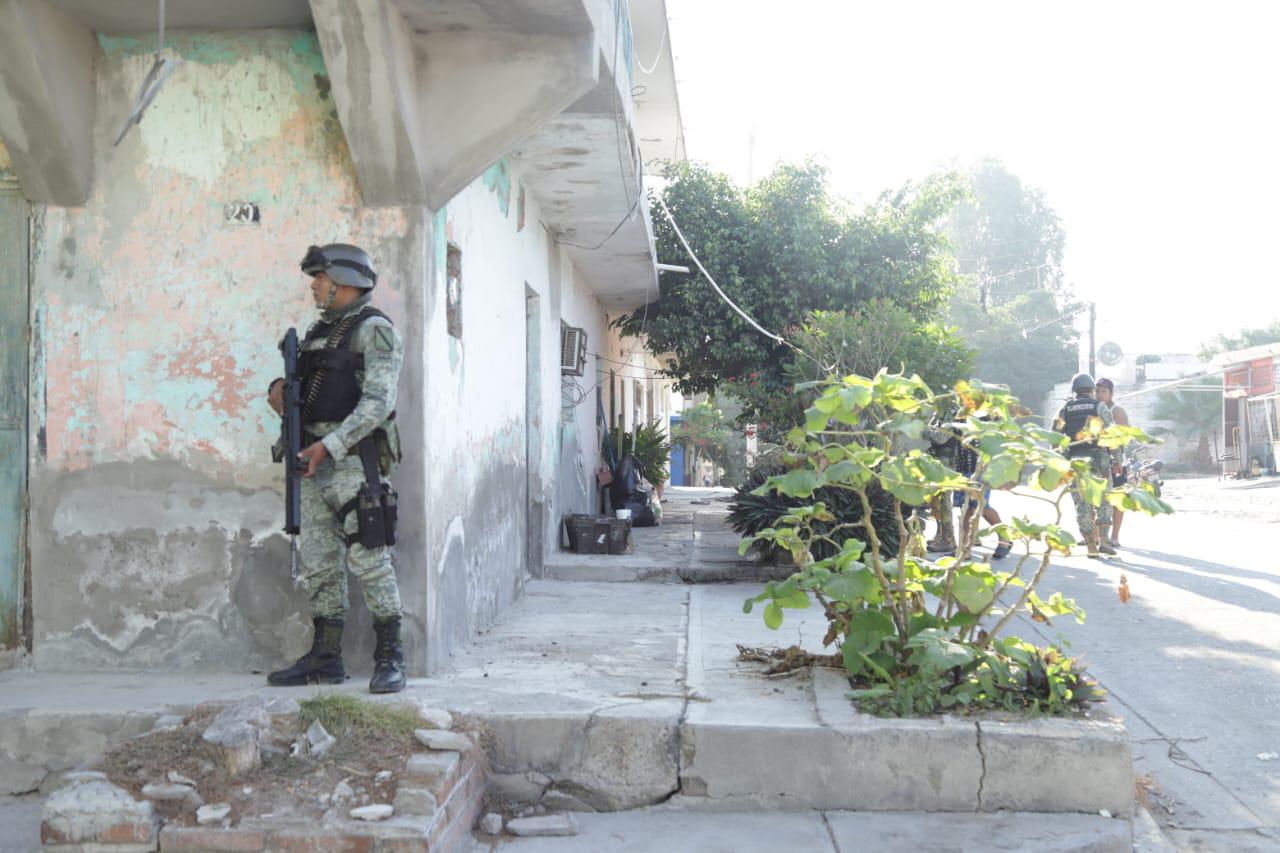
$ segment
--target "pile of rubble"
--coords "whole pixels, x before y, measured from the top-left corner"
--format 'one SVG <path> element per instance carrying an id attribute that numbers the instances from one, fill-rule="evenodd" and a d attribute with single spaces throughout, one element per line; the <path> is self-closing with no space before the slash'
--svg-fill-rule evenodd
<path id="1" fill-rule="evenodd" d="M 210 721 L 208 713 L 160 720 L 156 730 L 108 755 L 97 769 L 68 774 L 66 786 L 49 797 L 43 813 L 42 842 L 50 850 L 108 850 L 112 853 L 164 850 L 257 851 L 315 849 L 446 851 L 464 846 L 483 807 L 485 786 L 481 752 L 466 734 L 450 730 L 453 722 L 447 711 L 413 706 L 421 727 L 414 731 L 412 747 L 365 752 L 363 743 L 344 744 L 317 721 L 302 731 L 299 704 L 292 699 L 255 696 L 221 710 Z"/>

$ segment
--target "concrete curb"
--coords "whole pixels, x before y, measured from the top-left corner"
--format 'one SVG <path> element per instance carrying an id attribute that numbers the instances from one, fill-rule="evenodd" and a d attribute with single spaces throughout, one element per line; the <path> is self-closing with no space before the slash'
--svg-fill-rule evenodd
<path id="1" fill-rule="evenodd" d="M 976 721 L 949 717 L 921 720 L 882 719 L 858 713 L 844 695 L 849 689 L 843 673 L 815 669 L 812 680 L 820 724 L 766 725 L 685 722 L 681 728 L 681 790 L 684 795 L 740 804 L 741 808 L 936 811 L 1108 812 L 1117 817 L 1129 817 L 1133 806 L 1133 765 L 1127 734 L 1121 722 L 1104 714 L 1090 720 Z"/>

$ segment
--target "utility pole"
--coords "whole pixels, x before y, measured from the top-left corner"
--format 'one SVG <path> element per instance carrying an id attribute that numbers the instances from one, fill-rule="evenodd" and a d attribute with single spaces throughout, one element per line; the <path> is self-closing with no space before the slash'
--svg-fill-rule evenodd
<path id="1" fill-rule="evenodd" d="M 1089 374 L 1096 377 L 1096 303 L 1091 302 L 1089 306 Z"/>

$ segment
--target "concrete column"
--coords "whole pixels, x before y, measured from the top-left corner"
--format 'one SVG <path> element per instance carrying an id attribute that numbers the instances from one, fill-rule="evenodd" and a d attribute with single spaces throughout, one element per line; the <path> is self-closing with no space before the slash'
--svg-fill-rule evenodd
<path id="1" fill-rule="evenodd" d="M 393 4 L 376 0 L 309 0 L 339 116 L 356 169 L 364 204 L 372 206 L 419 205 L 427 201 L 425 155 L 416 101 L 417 69 L 411 30 Z"/>
<path id="2" fill-rule="evenodd" d="M 479 30 L 415 32 L 395 5 L 381 0 L 309 0 L 340 118 L 355 165 L 365 205 L 423 204 L 437 210 L 520 141 L 593 88 L 599 76 L 597 35 L 583 9 L 565 13 L 563 32 L 520 31 L 524 15 L 533 27 L 539 18 L 531 10 L 513 11 L 504 31 Z M 460 8 L 471 3 L 455 0 Z"/>
<path id="3" fill-rule="evenodd" d="M 94 62 L 101 52 L 93 33 L 43 0 L 0 0 L 0 133 L 10 153 L 24 193 L 31 201 L 66 206 L 82 206 L 89 195 L 92 174 L 95 97 Z"/>

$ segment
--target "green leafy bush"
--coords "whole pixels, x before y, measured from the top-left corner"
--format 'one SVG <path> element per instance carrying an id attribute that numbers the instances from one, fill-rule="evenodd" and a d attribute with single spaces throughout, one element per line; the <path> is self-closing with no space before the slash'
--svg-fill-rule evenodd
<path id="1" fill-rule="evenodd" d="M 812 383 L 820 392 L 801 425 L 788 434 L 787 472 L 768 477 L 756 494 L 774 493 L 802 501 L 771 526 L 743 540 L 741 552 L 760 541 L 790 553 L 798 571 L 743 603 L 745 613 L 760 603 L 767 626 L 780 628 L 786 609 L 803 609 L 816 599 L 829 622 L 825 644 L 836 644 L 856 689 L 849 695 L 872 712 L 902 715 L 990 708 L 1059 714 L 1077 710 L 1101 695 L 1076 662 L 1054 647 L 1042 648 L 1002 632 L 1019 612 L 1042 622 L 1065 613 L 1083 621 L 1084 611 L 1059 593 L 1044 598 L 1038 591 L 1054 553 L 1068 554 L 1076 539 L 1062 525 L 1064 499 L 1074 489 L 1096 507 L 1104 500 L 1129 512 L 1168 513 L 1173 510 L 1140 484 L 1109 490 L 1109 482 L 1091 473 L 1088 459 L 1066 457 L 1068 437 L 1016 419 L 1017 400 L 1001 387 L 961 381 L 952 392 L 935 395 L 921 379 L 881 372 L 871 379 L 855 375 Z M 996 528 L 1000 538 L 1015 542 L 1016 561 L 1011 571 L 1000 571 L 972 556 L 977 528 L 962 529 L 956 556 L 930 562 L 913 547 L 921 524 L 911 512 L 939 493 L 960 492 L 982 505 L 984 489 L 1018 485 L 1053 509 L 1050 524 L 1016 517 Z M 936 412 L 957 412 L 962 418 L 946 425 L 979 457 L 975 474 L 966 477 L 912 446 Z M 1096 418 L 1086 429 L 1102 448 L 1152 442 L 1139 428 L 1104 425 Z M 885 548 L 870 497 L 876 487 L 890 494 L 898 537 L 897 550 Z M 849 493 L 864 507 L 861 519 L 843 523 L 819 495 L 824 489 Z"/>
<path id="2" fill-rule="evenodd" d="M 671 444 L 657 419 L 641 426 L 634 433 L 615 427 L 604 440 L 612 446 L 614 459 L 619 460 L 628 453 L 633 455 L 641 475 L 656 487 L 662 486 L 667 478 L 667 469 L 671 448 Z"/>
<path id="3" fill-rule="evenodd" d="M 749 471 L 745 480 L 737 489 L 727 517 L 728 522 L 735 531 L 745 537 L 753 537 L 767 529 L 776 527 L 787 514 L 818 500 L 829 509 L 833 517 L 832 522 L 814 521 L 814 532 L 827 535 L 835 525 L 855 525 L 860 523 L 864 510 L 861 502 L 855 494 L 848 490 L 824 487 L 816 490 L 811 499 L 789 496 L 772 490 L 758 491 L 770 477 L 784 474 L 788 469 L 781 459 L 770 456 Z M 872 516 L 884 553 L 896 553 L 899 541 L 892 494 L 871 483 L 868 496 L 872 507 Z M 817 538 L 812 545 L 812 554 L 819 559 L 830 557 L 839 550 L 839 546 L 825 538 Z"/>

